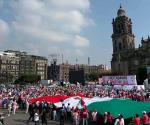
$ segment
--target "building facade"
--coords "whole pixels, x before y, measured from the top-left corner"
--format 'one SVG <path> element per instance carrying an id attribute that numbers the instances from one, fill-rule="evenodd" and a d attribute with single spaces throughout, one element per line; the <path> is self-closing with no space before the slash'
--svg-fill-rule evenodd
<path id="1" fill-rule="evenodd" d="M 47 79 L 47 72 L 48 60 L 44 57 L 39 56 L 31 55 L 33 59 L 35 62 L 35 67 L 36 65 L 35 70 L 35 74 L 41 76 L 41 79 Z"/>
<path id="2" fill-rule="evenodd" d="M 66 63 L 61 64 L 57 65 L 56 63 L 52 63 L 49 67 L 48 65 L 48 79 L 51 79 L 55 81 L 63 80 L 67 82 L 69 81 L 69 72 L 73 70 L 77 70 L 76 71 L 83 69 L 84 70 L 84 74 L 85 76 L 89 74 L 94 72 L 95 73 L 106 73 L 111 72 L 106 65 L 97 65 L 99 66 L 93 65 L 89 65 L 79 64 L 73 65 Z"/>
<path id="3" fill-rule="evenodd" d="M 7 53 L 4 52 L 0 53 L 0 72 L 1 76 L 5 76 L 2 78 L 6 79 L 5 81 L 9 82 L 13 81 L 19 77 L 19 64 L 20 58 L 15 56 L 13 53 Z"/>
<path id="4" fill-rule="evenodd" d="M 21 76 L 27 74 L 33 74 L 38 75 L 42 78 L 40 79 L 47 79 L 47 68 L 48 60 L 44 57 L 32 55 L 29 55 L 25 52 L 16 51 L 12 50 L 8 50 L 1 53 L 0 54 L 0 70 L 1 76 L 5 74 L 8 75 L 12 76 L 12 82 L 19 78 Z"/>
<path id="5" fill-rule="evenodd" d="M 58 81 L 59 79 L 60 70 L 60 66 L 55 64 L 50 64 L 52 65 L 48 66 L 47 73 L 47 79 L 53 80 L 54 81 Z"/>
<path id="6" fill-rule="evenodd" d="M 69 82 L 69 75 L 70 65 L 66 63 L 67 64 L 64 63 L 62 64 L 60 64 L 60 68 L 59 71 L 60 69 L 59 73 L 60 71 L 59 78 L 59 79 L 64 81 Z"/>
<path id="7" fill-rule="evenodd" d="M 150 65 L 150 38 L 144 39 L 142 37 L 141 44 L 138 48 L 135 48 L 135 41 L 134 39 L 135 37 L 132 31 L 132 23 L 131 19 L 127 17 L 124 9 L 123 9 L 121 5 L 117 13 L 117 17 L 112 21 L 113 31 L 112 37 L 113 51 L 111 64 L 112 72 L 121 74 L 123 75 L 136 74 L 137 71 L 139 67 L 144 66 Z"/>
<path id="8" fill-rule="evenodd" d="M 56 63 L 52 63 L 49 67 L 48 65 L 48 74 L 47 72 L 48 76 L 47 74 L 48 78 L 49 79 L 50 79 L 54 81 L 57 81 L 62 80 L 68 82 L 69 80 L 69 70 L 71 66 L 72 65 L 70 65 L 66 63 L 65 65 L 65 63 L 57 65 Z"/>
<path id="9" fill-rule="evenodd" d="M 20 75 L 19 73 L 20 76 L 26 74 L 36 74 L 35 60 L 35 59 L 31 57 L 33 56 L 27 55 L 21 55 L 20 58 L 20 63 L 19 67 L 20 73 L 19 71 Z"/>

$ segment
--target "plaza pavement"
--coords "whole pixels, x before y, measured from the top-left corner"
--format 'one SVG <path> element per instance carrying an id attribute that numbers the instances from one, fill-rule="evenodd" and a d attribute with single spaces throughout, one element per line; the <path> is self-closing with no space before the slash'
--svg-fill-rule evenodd
<path id="1" fill-rule="evenodd" d="M 29 114 L 25 114 L 25 111 L 18 111 L 15 115 L 11 114 L 10 116 L 6 116 L 4 120 L 4 125 L 35 125 L 33 124 L 35 123 L 30 121 L 28 124 L 27 121 L 29 117 Z M 48 125 L 59 125 L 60 123 L 55 121 L 49 120 L 48 121 Z M 72 124 L 65 123 L 65 125 L 70 125 Z M 41 123 L 40 121 L 40 125 L 43 125 Z"/>

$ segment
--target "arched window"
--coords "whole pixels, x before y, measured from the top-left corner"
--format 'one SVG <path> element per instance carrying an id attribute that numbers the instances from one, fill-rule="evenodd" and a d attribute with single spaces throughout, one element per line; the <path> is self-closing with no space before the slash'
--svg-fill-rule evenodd
<path id="1" fill-rule="evenodd" d="M 119 43 L 119 50 L 122 50 L 122 45 L 123 44 Z"/>
<path id="2" fill-rule="evenodd" d="M 125 43 L 125 39 L 123 39 L 123 49 L 127 48 L 126 47 Z"/>
<path id="3" fill-rule="evenodd" d="M 124 33 L 124 25 L 122 23 L 121 26 L 122 33 Z"/>
<path id="4" fill-rule="evenodd" d="M 130 43 L 130 48 L 132 48 L 132 43 Z"/>
<path id="5" fill-rule="evenodd" d="M 115 44 L 115 51 L 117 51 L 117 46 Z"/>
<path id="6" fill-rule="evenodd" d="M 125 43 L 123 43 L 123 49 L 125 49 Z"/>
<path id="7" fill-rule="evenodd" d="M 122 31 L 121 26 L 120 24 L 118 25 L 119 33 L 123 32 Z"/>
<path id="8" fill-rule="evenodd" d="M 117 41 L 115 39 L 114 44 L 114 51 L 117 51 Z"/>

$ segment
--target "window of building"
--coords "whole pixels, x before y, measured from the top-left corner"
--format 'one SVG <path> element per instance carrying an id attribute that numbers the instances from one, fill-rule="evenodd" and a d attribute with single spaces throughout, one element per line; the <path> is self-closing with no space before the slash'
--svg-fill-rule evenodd
<path id="1" fill-rule="evenodd" d="M 122 50 L 122 45 L 123 44 L 119 43 L 119 50 Z"/>
<path id="2" fill-rule="evenodd" d="M 125 43 L 126 43 L 124 38 L 123 40 L 123 49 L 127 48 L 126 47 Z"/>
<path id="3" fill-rule="evenodd" d="M 125 25 L 121 24 L 121 30 L 123 34 L 124 32 L 124 26 Z"/>
<path id="4" fill-rule="evenodd" d="M 115 39 L 114 44 L 114 51 L 117 51 L 117 41 Z"/>
<path id="5" fill-rule="evenodd" d="M 132 43 L 130 43 L 130 48 L 132 48 Z"/>
<path id="6" fill-rule="evenodd" d="M 115 51 L 117 51 L 117 46 L 115 46 Z"/>
<path id="7" fill-rule="evenodd" d="M 123 43 L 123 49 L 125 49 L 125 43 Z"/>

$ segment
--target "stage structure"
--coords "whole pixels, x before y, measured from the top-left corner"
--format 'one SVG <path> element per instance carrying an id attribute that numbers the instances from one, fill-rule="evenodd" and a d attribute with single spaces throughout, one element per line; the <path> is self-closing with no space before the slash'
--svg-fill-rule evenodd
<path id="1" fill-rule="evenodd" d="M 77 82 L 82 83 L 80 84 L 85 85 L 85 78 L 84 69 L 83 68 L 79 68 L 76 64 L 75 66 L 69 69 L 69 82 L 73 84 L 77 84 Z"/>

